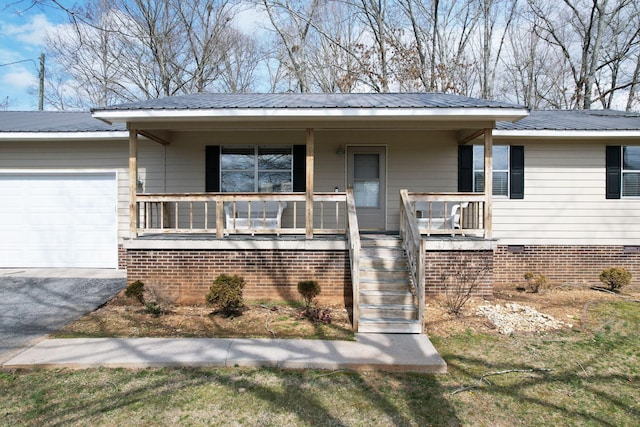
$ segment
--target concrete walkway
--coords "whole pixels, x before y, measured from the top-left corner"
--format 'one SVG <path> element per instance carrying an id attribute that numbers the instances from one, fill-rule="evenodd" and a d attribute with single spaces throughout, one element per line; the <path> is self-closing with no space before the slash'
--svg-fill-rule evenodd
<path id="1" fill-rule="evenodd" d="M 137 338 L 115 339 L 108 338 L 86 339 L 47 339 L 15 356 L 2 366 L 6 369 L 45 367 L 65 367 L 74 368 L 107 367 L 142 368 L 151 367 L 221 367 L 225 366 L 272 367 L 295 369 L 351 369 L 360 370 L 371 369 L 433 373 L 446 373 L 447 366 L 426 336 L 417 334 L 361 334 L 356 334 L 356 341 L 291 340 L 277 339 L 218 339 L 196 338 L 181 339 L 165 338 Z"/>

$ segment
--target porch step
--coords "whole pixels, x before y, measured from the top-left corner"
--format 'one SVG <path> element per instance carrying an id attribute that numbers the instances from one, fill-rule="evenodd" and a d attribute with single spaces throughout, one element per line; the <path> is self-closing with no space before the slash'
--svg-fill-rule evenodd
<path id="1" fill-rule="evenodd" d="M 359 324 L 358 331 L 365 333 L 413 333 L 417 334 L 421 333 L 421 323 L 417 320 L 397 319 L 371 318 L 361 317 L 359 320 Z"/>
<path id="2" fill-rule="evenodd" d="M 417 318 L 418 312 L 413 294 L 411 290 L 410 273 L 401 239 L 397 236 L 382 235 L 378 236 L 366 235 L 361 237 L 361 247 L 359 259 L 360 268 L 359 317 L 358 332 L 399 333 L 421 333 L 421 324 Z"/>
<path id="3" fill-rule="evenodd" d="M 361 236 L 361 247 L 374 247 L 397 248 L 402 248 L 402 240 L 397 236 L 368 236 L 364 235 L 366 236 Z"/>
<path id="4" fill-rule="evenodd" d="M 360 303 L 360 316 L 365 318 L 398 319 L 415 320 L 417 315 L 417 310 L 414 304 L 407 305 L 393 304 L 364 304 Z"/>
<path id="5" fill-rule="evenodd" d="M 401 281 L 406 280 L 409 270 L 404 266 L 393 266 L 390 268 L 360 268 L 360 279 L 368 279 L 388 281 Z"/>
<path id="6" fill-rule="evenodd" d="M 360 290 L 363 291 L 410 291 L 411 288 L 408 279 L 404 280 L 384 280 L 376 278 L 361 278 L 360 281 Z"/>
<path id="7" fill-rule="evenodd" d="M 381 257 L 379 256 L 363 255 L 362 252 L 359 261 L 360 267 L 360 271 L 367 269 L 383 269 L 392 270 L 407 269 L 408 265 L 404 253 L 400 253 L 394 256 Z"/>
<path id="8" fill-rule="evenodd" d="M 411 292 L 404 290 L 360 290 L 360 305 L 371 304 L 390 304 L 411 305 L 414 301 L 414 297 Z"/>

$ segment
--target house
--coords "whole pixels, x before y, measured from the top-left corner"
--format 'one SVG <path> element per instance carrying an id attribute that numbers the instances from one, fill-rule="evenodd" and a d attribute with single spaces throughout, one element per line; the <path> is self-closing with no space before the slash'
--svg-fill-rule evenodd
<path id="1" fill-rule="evenodd" d="M 127 268 L 128 281 L 141 280 L 179 303 L 201 303 L 211 281 L 222 272 L 244 276 L 247 298 L 296 299 L 295 285 L 301 280 L 316 279 L 322 284 L 322 298 L 353 305 L 354 326 L 361 331 L 419 332 L 426 297 L 456 283 L 473 281 L 475 294 L 490 297 L 493 283 L 522 283 L 525 271 L 545 275 L 554 283 L 594 284 L 603 267 L 621 266 L 640 276 L 640 114 L 610 111 L 529 111 L 521 106 L 444 94 L 195 94 L 94 109 L 89 113 L 0 112 L 0 267 L 37 267 L 41 266 Z"/>

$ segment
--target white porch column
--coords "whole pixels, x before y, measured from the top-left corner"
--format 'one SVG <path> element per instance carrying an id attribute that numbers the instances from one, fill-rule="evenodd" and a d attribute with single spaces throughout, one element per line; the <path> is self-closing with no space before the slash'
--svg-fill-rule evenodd
<path id="1" fill-rule="evenodd" d="M 492 137 L 492 129 L 487 127 L 484 131 L 484 185 L 485 199 L 484 218 L 485 238 L 491 238 L 492 232 L 492 189 L 493 183 L 492 172 L 493 168 L 492 153 L 493 144 Z"/>
<path id="2" fill-rule="evenodd" d="M 137 237 L 137 184 L 138 178 L 137 169 L 137 147 L 138 137 L 136 129 L 129 129 L 129 202 L 130 238 Z"/>
<path id="3" fill-rule="evenodd" d="M 313 204 L 314 182 L 314 130 L 309 127 L 306 131 L 306 238 L 313 239 Z"/>

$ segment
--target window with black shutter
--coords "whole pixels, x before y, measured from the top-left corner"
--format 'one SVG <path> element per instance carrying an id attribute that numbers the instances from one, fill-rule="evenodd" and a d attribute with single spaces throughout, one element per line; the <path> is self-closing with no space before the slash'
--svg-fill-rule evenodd
<path id="1" fill-rule="evenodd" d="M 507 196 L 512 199 L 524 199 L 524 146 L 513 146 L 495 145 L 492 152 L 493 160 L 493 196 Z M 458 169 L 458 192 L 484 192 L 484 146 L 480 145 L 459 146 Z"/>

